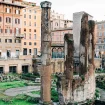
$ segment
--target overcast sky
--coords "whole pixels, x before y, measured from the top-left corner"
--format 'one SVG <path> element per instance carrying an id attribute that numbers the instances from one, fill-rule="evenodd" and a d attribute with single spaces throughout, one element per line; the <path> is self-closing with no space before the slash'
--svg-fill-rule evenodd
<path id="1" fill-rule="evenodd" d="M 51 2 L 52 2 L 52 10 L 53 10 L 61 14 L 65 14 L 65 19 L 67 19 L 72 20 L 73 16 L 73 13 L 76 12 L 84 11 L 88 13 L 94 17 L 94 20 L 101 21 L 101 20 L 105 20 L 105 0 L 47 0 Z M 45 0 L 25 0 L 31 2 L 36 2 L 38 6 L 39 4 L 40 6 L 40 2 Z"/>

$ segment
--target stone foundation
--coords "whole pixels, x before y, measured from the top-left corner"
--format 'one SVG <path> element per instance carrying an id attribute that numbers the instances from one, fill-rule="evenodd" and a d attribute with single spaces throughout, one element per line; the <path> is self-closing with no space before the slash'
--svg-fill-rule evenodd
<path id="1" fill-rule="evenodd" d="M 70 83 L 67 88 L 66 84 L 67 80 L 66 81 L 65 77 L 60 77 L 62 78 L 61 82 L 62 81 L 61 85 L 62 87 L 62 93 L 64 98 L 64 102 L 66 103 L 70 103 L 69 102 L 73 104 L 69 104 L 71 105 L 75 105 L 73 103 L 77 103 L 86 102 L 88 100 L 90 100 L 94 98 L 95 92 L 95 75 L 94 70 L 92 65 L 91 64 L 88 70 L 87 74 L 86 74 L 83 76 L 74 77 L 72 83 L 72 88 L 70 91 Z"/>

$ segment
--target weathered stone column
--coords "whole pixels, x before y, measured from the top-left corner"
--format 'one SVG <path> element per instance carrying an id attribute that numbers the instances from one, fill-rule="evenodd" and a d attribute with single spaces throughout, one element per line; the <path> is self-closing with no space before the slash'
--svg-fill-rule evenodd
<path id="1" fill-rule="evenodd" d="M 41 20 L 41 49 L 42 59 L 41 57 L 42 63 L 41 78 L 41 100 L 43 105 L 51 105 L 51 92 L 50 94 L 51 86 L 51 37 L 50 22 L 50 15 L 51 3 L 47 1 L 43 1 L 45 2 L 41 2 L 41 4 L 40 4 L 42 9 Z"/>
<path id="2" fill-rule="evenodd" d="M 65 73 L 66 79 L 66 84 L 67 84 L 69 85 L 65 87 L 68 89 L 65 89 L 69 91 L 67 91 L 67 95 L 66 99 L 68 100 L 72 100 L 72 88 L 73 74 L 73 68 L 74 70 L 73 65 L 73 57 L 74 47 L 73 34 L 65 34 L 64 38 L 64 42 L 65 54 L 65 66 L 64 64 L 65 68 L 64 73 Z"/>

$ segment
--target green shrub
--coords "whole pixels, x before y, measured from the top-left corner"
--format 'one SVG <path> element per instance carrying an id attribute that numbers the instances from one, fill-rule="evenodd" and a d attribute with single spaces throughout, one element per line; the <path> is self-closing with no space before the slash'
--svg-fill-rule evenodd
<path id="1" fill-rule="evenodd" d="M 39 103 L 39 98 L 36 98 L 28 96 L 26 99 L 26 101 L 30 102 L 31 103 L 35 103 L 33 104 L 38 103 Z"/>
<path id="2" fill-rule="evenodd" d="M 59 101 L 58 97 L 58 93 L 53 87 L 51 90 L 51 98 L 53 101 L 54 102 L 58 102 Z"/>

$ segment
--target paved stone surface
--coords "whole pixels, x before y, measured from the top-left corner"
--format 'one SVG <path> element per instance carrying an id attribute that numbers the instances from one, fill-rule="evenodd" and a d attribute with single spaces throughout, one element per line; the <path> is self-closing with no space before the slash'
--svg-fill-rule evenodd
<path id="1" fill-rule="evenodd" d="M 15 88 L 8 89 L 3 93 L 6 95 L 11 96 L 15 96 L 19 94 L 23 94 L 28 93 L 32 91 L 36 91 L 40 90 L 40 86 L 25 86 L 27 87 L 23 87 Z"/>

